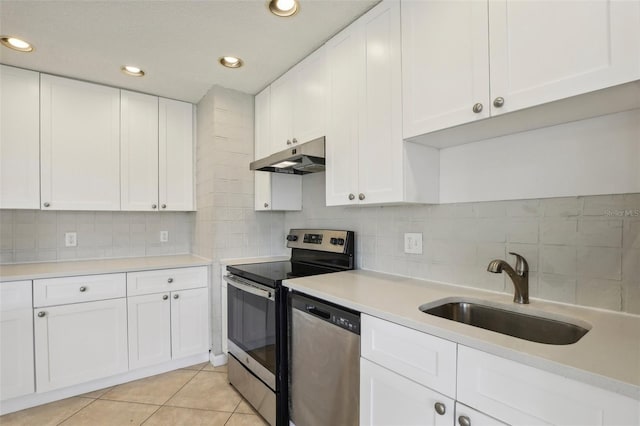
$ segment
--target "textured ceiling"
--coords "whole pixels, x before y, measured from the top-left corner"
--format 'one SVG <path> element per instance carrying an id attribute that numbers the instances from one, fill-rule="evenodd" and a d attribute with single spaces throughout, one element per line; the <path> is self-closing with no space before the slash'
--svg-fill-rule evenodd
<path id="1" fill-rule="evenodd" d="M 215 84 L 253 95 L 375 4 L 379 0 L 300 0 L 300 12 L 292 18 L 280 18 L 269 13 L 266 0 L 219 0 L 197 1 L 192 0 L 152 1 L 131 0 L 93 1 L 89 0 L 11 1 L 0 0 L 0 34 L 24 38 L 35 46 L 35 51 L 29 54 L 12 51 L 4 47 L 0 48 L 0 63 L 111 85 L 195 103 Z M 240 56 L 246 65 L 239 69 L 225 69 L 216 62 L 223 55 Z M 127 77 L 119 71 L 123 64 L 137 65 L 148 74 L 142 78 Z"/>

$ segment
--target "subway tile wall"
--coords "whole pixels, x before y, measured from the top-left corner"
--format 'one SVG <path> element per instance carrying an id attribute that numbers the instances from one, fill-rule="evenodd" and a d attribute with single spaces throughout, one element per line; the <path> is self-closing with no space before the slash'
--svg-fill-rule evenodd
<path id="1" fill-rule="evenodd" d="M 189 253 L 191 249 L 192 228 L 195 214 L 184 212 L 108 212 L 74 211 L 0 210 L 0 264 L 124 257 L 148 256 Z M 65 247 L 65 232 L 77 232 L 77 247 Z M 168 231 L 168 242 L 160 242 L 160 231 Z"/>
<path id="2" fill-rule="evenodd" d="M 514 290 L 505 274 L 492 274 L 486 271 L 489 261 L 496 258 L 505 259 L 513 265 L 515 260 L 508 252 L 517 252 L 526 258 L 530 267 L 530 293 L 532 297 L 631 313 L 640 314 L 640 194 L 613 195 L 423 206 L 365 207 L 325 207 L 324 173 L 303 176 L 303 212 L 286 212 L 285 229 L 296 227 L 325 227 L 355 230 L 357 237 L 357 264 L 359 268 L 510 293 Z M 418 232 L 423 234 L 423 255 L 404 254 L 404 232 Z"/>

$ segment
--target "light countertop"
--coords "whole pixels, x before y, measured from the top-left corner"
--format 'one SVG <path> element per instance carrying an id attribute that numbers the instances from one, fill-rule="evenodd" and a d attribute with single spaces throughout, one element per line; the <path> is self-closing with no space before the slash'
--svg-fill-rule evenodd
<path id="1" fill-rule="evenodd" d="M 285 280 L 284 285 L 292 289 L 377 317 L 502 357 L 609 390 L 640 400 L 640 316 L 532 299 L 529 305 L 514 305 L 511 295 L 360 270 Z M 419 306 L 444 299 L 461 297 L 486 301 L 491 305 L 507 305 L 508 309 L 562 320 L 567 319 L 579 325 L 590 325 L 591 329 L 580 341 L 570 345 L 553 345 L 531 342 L 423 313 L 419 310 Z"/>
<path id="2" fill-rule="evenodd" d="M 0 282 L 26 280 L 60 277 L 109 273 L 116 272 L 124 272 L 199 266 L 211 266 L 211 260 L 202 257 L 186 254 L 188 255 L 176 255 L 145 257 L 139 257 L 58 262 L 29 263 L 0 265 Z"/>

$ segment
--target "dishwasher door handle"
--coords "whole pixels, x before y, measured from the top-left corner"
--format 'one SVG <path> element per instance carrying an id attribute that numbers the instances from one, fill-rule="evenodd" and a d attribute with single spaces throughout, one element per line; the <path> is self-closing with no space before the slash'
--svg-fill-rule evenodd
<path id="1" fill-rule="evenodd" d="M 330 313 L 319 309 L 316 306 L 312 305 L 306 305 L 305 307 L 307 312 L 311 314 L 322 318 L 327 320 L 331 317 Z"/>

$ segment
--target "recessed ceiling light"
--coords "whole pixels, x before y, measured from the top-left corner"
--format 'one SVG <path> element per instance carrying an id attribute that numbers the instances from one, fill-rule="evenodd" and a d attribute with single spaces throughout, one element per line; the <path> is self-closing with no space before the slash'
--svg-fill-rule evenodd
<path id="1" fill-rule="evenodd" d="M 121 67 L 121 71 L 125 74 L 129 75 L 130 76 L 140 77 L 145 75 L 145 72 L 139 68 L 134 66 L 126 65 Z"/>
<path id="2" fill-rule="evenodd" d="M 26 52 L 31 52 L 35 49 L 31 44 L 21 39 L 15 37 L 9 36 L 0 36 L 0 43 L 5 46 L 9 48 L 17 51 Z"/>
<path id="3" fill-rule="evenodd" d="M 271 12 L 276 15 L 282 17 L 288 17 L 293 15 L 298 12 L 298 4 L 297 0 L 270 0 L 268 5 Z"/>
<path id="4" fill-rule="evenodd" d="M 219 59 L 220 64 L 226 67 L 231 68 L 238 68 L 242 66 L 243 66 L 243 61 L 239 58 L 231 56 L 224 56 L 220 58 Z"/>

